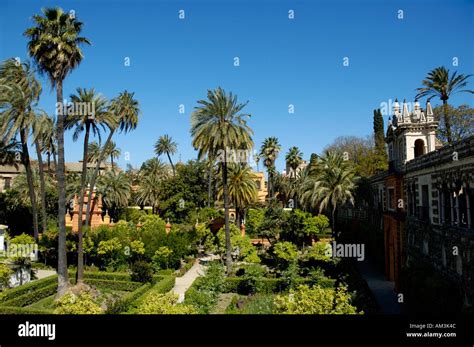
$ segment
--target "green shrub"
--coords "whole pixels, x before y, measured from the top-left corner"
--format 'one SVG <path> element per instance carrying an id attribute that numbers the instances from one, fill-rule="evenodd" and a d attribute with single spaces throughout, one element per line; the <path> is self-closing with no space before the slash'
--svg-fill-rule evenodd
<path id="1" fill-rule="evenodd" d="M 264 279 L 267 272 L 265 268 L 257 264 L 252 264 L 244 266 L 244 273 L 241 280 L 239 284 L 238 291 L 239 293 L 252 294 L 259 292 L 261 292 L 264 286 L 262 279 Z"/>
<path id="2" fill-rule="evenodd" d="M 157 271 L 158 276 L 159 275 L 166 276 L 172 276 L 174 272 L 172 269 L 161 269 Z"/>
<path id="3" fill-rule="evenodd" d="M 0 314 L 18 314 L 22 315 L 29 314 L 33 315 L 48 314 L 52 314 L 52 310 L 48 310 L 32 309 L 24 307 L 6 306 L 0 306 Z"/>
<path id="4" fill-rule="evenodd" d="M 295 290 L 291 289 L 289 295 L 278 295 L 275 299 L 275 308 L 277 313 L 288 314 L 362 314 L 363 312 L 358 313 L 356 307 L 351 304 L 351 295 L 347 292 L 347 288 L 342 286 L 337 288 L 323 288 L 319 286 L 310 287 L 306 285 L 301 285 Z"/>
<path id="5" fill-rule="evenodd" d="M 116 301 L 107 306 L 106 314 L 113 314 L 124 313 L 130 309 L 138 299 L 142 297 L 153 285 L 150 283 L 146 283 L 136 289 L 132 292 L 128 293 Z"/>
<path id="6" fill-rule="evenodd" d="M 118 291 L 133 291 L 140 287 L 143 284 L 139 282 L 126 281 L 110 280 L 96 279 L 88 278 L 84 278 L 84 282 L 91 285 L 95 286 L 99 288 L 108 289 Z"/>
<path id="7" fill-rule="evenodd" d="M 67 293 L 60 298 L 57 303 L 57 307 L 55 308 L 54 313 L 59 314 L 99 314 L 103 313 L 101 307 L 94 301 L 89 293 L 85 292 L 81 292 L 78 296 L 72 293 Z"/>
<path id="8" fill-rule="evenodd" d="M 85 272 L 84 274 L 84 278 L 87 279 L 87 278 L 92 279 L 97 279 L 113 281 L 130 281 L 131 277 L 129 273 L 123 272 L 103 272 L 97 271 L 99 272 Z"/>
<path id="9" fill-rule="evenodd" d="M 142 314 L 190 314 L 197 313 L 193 306 L 186 304 L 177 304 L 178 296 L 172 293 L 168 293 L 164 294 L 156 292 L 152 292 L 146 295 L 146 300 L 143 300 L 141 304 L 137 308 L 135 313 Z"/>
<path id="10" fill-rule="evenodd" d="M 153 276 L 153 270 L 151 265 L 145 261 L 141 260 L 134 262 L 131 267 L 131 271 L 132 271 L 131 277 L 132 281 L 143 283 L 152 282 Z"/>
<path id="11" fill-rule="evenodd" d="M 29 293 L 33 293 L 39 289 L 47 286 L 53 284 L 57 284 L 57 275 L 53 275 L 48 277 L 38 280 L 13 288 L 6 290 L 0 293 L 0 303 L 8 301 L 12 299 L 17 298 L 24 295 Z"/>
<path id="12" fill-rule="evenodd" d="M 175 284 L 175 280 L 176 280 L 174 276 L 156 276 L 154 277 L 160 279 L 152 288 L 151 290 L 161 293 L 164 293 L 169 291 L 173 288 Z"/>
<path id="13" fill-rule="evenodd" d="M 8 265 L 4 264 L 0 264 L 0 288 L 3 289 L 7 289 L 9 286 L 11 276 L 13 273 L 13 271 Z"/>
<path id="14" fill-rule="evenodd" d="M 55 294 L 57 290 L 57 283 L 55 283 L 40 287 L 38 287 L 33 291 L 29 291 L 24 294 L 20 296 L 15 297 L 1 304 L 4 306 L 14 306 L 21 307 L 29 305 L 34 303 L 42 299 L 51 295 Z"/>
<path id="15" fill-rule="evenodd" d="M 225 285 L 223 291 L 228 293 L 235 292 L 244 295 L 248 295 L 248 291 L 247 288 L 248 284 L 240 284 L 244 280 L 240 277 L 230 277 L 225 279 Z M 261 278 L 259 285 L 259 292 L 264 293 L 273 293 L 281 291 L 282 286 L 280 279 L 272 278 Z"/>
<path id="16" fill-rule="evenodd" d="M 225 313 L 230 314 L 272 314 L 274 310 L 274 295 L 262 294 L 257 294 L 247 297 L 235 296 L 227 309 Z"/>

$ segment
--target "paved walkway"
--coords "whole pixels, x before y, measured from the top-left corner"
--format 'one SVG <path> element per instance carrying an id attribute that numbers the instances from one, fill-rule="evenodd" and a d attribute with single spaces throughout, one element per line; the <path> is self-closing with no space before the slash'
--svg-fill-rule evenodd
<path id="1" fill-rule="evenodd" d="M 48 277 L 56 274 L 56 271 L 54 270 L 47 270 L 37 269 L 39 270 L 35 270 L 37 279 L 39 280 L 40 279 Z"/>
<path id="2" fill-rule="evenodd" d="M 398 302 L 397 295 L 394 290 L 394 282 L 387 281 L 384 275 L 372 264 L 370 259 L 366 258 L 363 262 L 356 262 L 359 270 L 362 276 L 367 282 L 370 289 L 373 293 L 381 309 L 383 314 L 400 314 L 402 311 L 402 306 Z"/>
<path id="3" fill-rule="evenodd" d="M 184 301 L 185 293 L 194 282 L 196 278 L 204 274 L 204 266 L 199 263 L 197 260 L 194 265 L 182 276 L 176 278 L 175 286 L 173 287 L 172 291 L 179 296 L 178 302 Z"/>

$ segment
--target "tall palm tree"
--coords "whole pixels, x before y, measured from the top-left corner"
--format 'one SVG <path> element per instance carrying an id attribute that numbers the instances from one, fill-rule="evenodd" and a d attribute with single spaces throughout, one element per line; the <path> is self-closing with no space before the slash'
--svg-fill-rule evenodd
<path id="1" fill-rule="evenodd" d="M 67 115 L 64 124 L 65 129 L 73 129 L 73 141 L 77 141 L 81 133 L 85 131 L 83 143 L 83 153 L 81 177 L 81 184 L 78 205 L 78 246 L 77 251 L 78 255 L 77 282 L 80 283 L 83 281 L 84 263 L 83 246 L 83 221 L 82 217 L 83 213 L 85 188 L 86 184 L 89 138 L 91 133 L 100 139 L 100 131 L 107 125 L 114 122 L 112 114 L 108 111 L 108 101 L 104 96 L 98 93 L 94 89 L 76 88 L 76 94 L 70 95 L 70 99 L 73 105 L 78 105 L 79 112 L 75 112 Z"/>
<path id="2" fill-rule="evenodd" d="M 141 167 L 139 173 L 141 177 L 150 176 L 155 176 L 161 179 L 166 178 L 167 174 L 167 168 L 165 164 L 157 158 L 153 158 L 144 162 Z"/>
<path id="3" fill-rule="evenodd" d="M 348 166 L 341 153 L 331 152 L 327 152 L 320 160 L 319 170 L 316 176 L 308 176 L 302 188 L 303 193 L 301 198 L 303 202 L 320 212 L 328 210 L 331 214 L 331 224 L 334 234 L 336 223 L 336 214 L 338 206 L 345 204 L 347 202 L 354 204 L 354 191 L 356 188 L 356 180 L 353 169 Z"/>
<path id="4" fill-rule="evenodd" d="M 417 98 L 428 96 L 430 100 L 433 97 L 439 97 L 443 101 L 444 115 L 444 121 L 446 129 L 446 135 L 448 143 L 452 144 L 451 121 L 448 111 L 448 100 L 453 93 L 462 92 L 474 93 L 474 91 L 466 89 L 461 89 L 467 86 L 467 79 L 473 75 L 467 75 L 459 74 L 458 76 L 456 71 L 450 77 L 449 70 L 444 67 L 438 67 L 429 72 L 426 78 L 422 82 L 423 87 L 417 88 L 418 93 L 416 97 Z"/>
<path id="5" fill-rule="evenodd" d="M 33 139 L 35 146 L 37 156 L 38 164 L 38 169 L 40 180 L 40 190 L 41 212 L 42 216 L 41 220 L 42 224 L 42 231 L 43 233 L 47 231 L 47 224 L 46 201 L 45 179 L 43 162 L 42 158 L 43 134 L 47 134 L 49 132 L 48 128 L 51 126 L 50 119 L 46 113 L 42 113 L 35 118 L 33 122 Z"/>
<path id="6" fill-rule="evenodd" d="M 36 116 L 35 111 L 41 92 L 41 86 L 34 76 L 34 72 L 29 63 L 25 62 L 18 65 L 14 59 L 8 59 L 0 65 L 0 85 L 2 86 L 0 100 L 0 134 L 2 134 L 3 141 L 8 142 L 12 140 L 19 134 L 21 146 L 21 159 L 26 171 L 26 175 L 30 189 L 29 193 L 31 202 L 33 218 L 34 236 L 37 241 L 38 237 L 38 217 L 36 200 L 33 185 L 32 171 L 28 146 L 28 139 L 34 120 Z"/>
<path id="7" fill-rule="evenodd" d="M 136 128 L 140 111 L 138 101 L 134 99 L 134 93 L 131 93 L 125 90 L 126 91 L 120 93 L 117 97 L 112 100 L 109 106 L 109 111 L 115 116 L 115 122 L 108 124 L 109 130 L 109 134 L 101 152 L 100 156 L 97 160 L 96 165 L 91 178 L 90 183 L 91 188 L 89 192 L 88 201 L 92 200 L 92 194 L 100 168 L 100 165 L 104 160 L 107 154 L 108 146 L 112 139 L 113 135 L 117 130 L 126 133 Z M 90 218 L 90 204 L 87 204 L 86 213 L 85 224 L 89 226 Z"/>
<path id="8" fill-rule="evenodd" d="M 111 217 L 116 215 L 119 208 L 127 206 L 131 195 L 131 183 L 127 176 L 124 172 L 117 172 L 112 170 L 107 172 L 99 178 L 97 190 L 102 197 L 102 201 L 108 210 Z"/>
<path id="9" fill-rule="evenodd" d="M 90 44 L 89 40 L 80 36 L 83 24 L 77 18 L 58 8 L 44 8 L 41 15 L 33 15 L 35 25 L 25 31 L 24 35 L 29 39 L 28 46 L 29 55 L 34 58 L 40 72 L 47 75 L 52 86 L 56 88 L 57 107 L 62 111 L 63 95 L 63 81 L 71 71 L 79 65 L 83 58 L 83 54 L 80 46 L 84 44 Z M 59 225 L 58 246 L 58 297 L 62 296 L 69 286 L 66 253 L 66 228 L 65 224 L 66 202 L 64 140 L 64 116 L 63 112 L 58 112 L 56 127 L 58 154 L 58 161 L 56 171 L 56 177 L 58 184 L 58 221 Z"/>
<path id="10" fill-rule="evenodd" d="M 175 168 L 171 158 L 171 155 L 175 154 L 177 151 L 177 144 L 169 135 L 165 134 L 165 135 L 159 137 L 159 138 L 155 144 L 155 153 L 158 157 L 159 156 L 163 154 L 166 154 L 171 165 L 173 171 L 173 175 L 175 175 Z"/>
<path id="11" fill-rule="evenodd" d="M 276 171 L 275 166 L 275 162 L 278 156 L 281 149 L 281 145 L 279 143 L 278 138 L 274 137 L 267 137 L 264 141 L 261 147 L 260 153 L 260 157 L 263 158 L 263 162 L 265 167 L 267 168 L 269 185 L 269 197 L 272 198 L 274 193 L 274 182 L 273 178 Z"/>
<path id="12" fill-rule="evenodd" d="M 41 118 L 41 125 L 34 136 L 38 138 L 41 152 L 47 156 L 47 162 L 48 174 L 52 177 L 51 164 L 51 157 L 53 157 L 53 161 L 55 169 L 57 165 L 56 150 L 56 135 L 54 125 L 55 121 L 54 118 L 44 114 Z"/>
<path id="13" fill-rule="evenodd" d="M 204 156 L 220 158 L 220 162 L 222 171 L 223 193 L 225 216 L 226 254 L 226 262 L 227 272 L 230 273 L 232 265 L 231 252 L 231 245 L 229 223 L 229 204 L 228 181 L 227 158 L 229 151 L 244 150 L 250 150 L 253 146 L 252 136 L 253 132 L 247 124 L 247 119 L 251 115 L 240 112 L 248 103 L 238 103 L 237 96 L 230 93 L 228 94 L 220 87 L 215 90 L 208 90 L 207 96 L 207 100 L 199 100 L 197 106 L 191 116 L 191 134 L 193 138 L 193 147 L 198 150 L 198 156 L 201 160 Z"/>
<path id="14" fill-rule="evenodd" d="M 255 182 L 256 176 L 248 165 L 230 164 L 228 168 L 229 171 L 228 176 L 228 192 L 230 200 L 233 201 L 236 212 L 236 221 L 237 225 L 240 225 L 245 213 L 246 208 L 257 201 L 258 193 L 257 187 Z M 223 195 L 223 184 L 220 180 L 218 190 L 218 199 L 221 199 Z"/>
<path id="15" fill-rule="evenodd" d="M 299 148 L 295 146 L 294 146 L 289 149 L 289 150 L 285 158 L 288 165 L 292 170 L 292 178 L 296 178 L 296 171 L 299 166 L 302 162 L 303 161 L 302 157 L 303 155 Z"/>

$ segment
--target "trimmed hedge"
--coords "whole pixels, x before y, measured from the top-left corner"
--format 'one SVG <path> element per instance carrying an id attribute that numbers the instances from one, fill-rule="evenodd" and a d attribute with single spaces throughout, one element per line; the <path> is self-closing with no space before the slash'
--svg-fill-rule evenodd
<path id="1" fill-rule="evenodd" d="M 11 306 L 22 307 L 27 306 L 56 293 L 57 289 L 57 283 L 53 283 L 41 288 L 39 288 L 32 292 L 29 292 L 25 294 L 9 300 L 3 303 L 2 306 Z"/>
<path id="2" fill-rule="evenodd" d="M 157 282 L 150 290 L 159 292 L 160 293 L 164 293 L 168 292 L 174 287 L 176 279 L 174 276 L 156 276 L 160 278 Z"/>
<path id="3" fill-rule="evenodd" d="M 102 272 L 85 272 L 84 275 L 84 279 L 97 279 L 101 280 L 118 281 L 130 281 L 131 277 L 129 273 L 123 272 L 112 273 Z"/>
<path id="4" fill-rule="evenodd" d="M 57 285 L 57 275 L 53 275 L 42 279 L 33 281 L 23 285 L 14 288 L 8 289 L 0 293 L 0 304 L 17 298 L 26 294 L 33 293 L 42 288 L 48 286 L 52 284 Z"/>
<path id="5" fill-rule="evenodd" d="M 226 293 L 232 292 L 243 293 L 242 289 L 242 285 L 245 281 L 245 279 L 238 277 L 230 277 L 226 278 L 223 292 Z M 261 293 L 272 293 L 280 291 L 282 285 L 280 279 L 270 278 L 262 278 L 259 280 L 263 283 Z"/>
<path id="6" fill-rule="evenodd" d="M 51 310 L 47 310 L 33 309 L 22 307 L 4 306 L 0 306 L 0 314 L 22 314 L 20 315 L 29 314 L 37 315 L 42 314 L 51 314 L 54 312 Z"/>
<path id="7" fill-rule="evenodd" d="M 101 288 L 120 291 L 127 291 L 131 292 L 142 286 L 142 283 L 129 281 L 109 280 L 89 278 L 85 277 L 84 280 L 85 283 L 96 286 L 96 287 Z"/>
<path id="8" fill-rule="evenodd" d="M 128 293 L 117 301 L 112 306 L 107 308 L 107 314 L 117 314 L 126 312 L 133 304 L 135 302 L 145 294 L 152 287 L 152 283 L 147 283 L 135 289 L 133 292 Z"/>

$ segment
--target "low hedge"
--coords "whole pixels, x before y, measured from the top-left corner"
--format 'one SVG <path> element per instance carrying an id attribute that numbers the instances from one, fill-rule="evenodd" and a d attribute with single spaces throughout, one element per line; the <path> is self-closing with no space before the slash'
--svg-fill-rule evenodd
<path id="1" fill-rule="evenodd" d="M 44 314 L 52 314 L 53 312 L 52 310 L 48 310 L 32 309 L 23 307 L 5 306 L 0 306 L 0 314 L 22 314 L 20 315 L 29 314 L 37 315 Z"/>
<path id="2" fill-rule="evenodd" d="M 56 282 L 40 288 L 39 288 L 32 292 L 27 292 L 27 293 L 17 297 L 4 302 L 1 306 L 7 306 L 22 307 L 27 306 L 56 293 L 57 289 L 57 284 Z"/>
<path id="3" fill-rule="evenodd" d="M 131 277 L 129 273 L 123 272 L 107 273 L 109 272 L 85 272 L 84 275 L 84 279 L 97 279 L 101 280 L 118 281 L 130 281 Z"/>
<path id="4" fill-rule="evenodd" d="M 130 309 L 136 301 L 142 297 L 152 287 L 152 283 L 146 283 L 139 287 L 133 291 L 125 295 L 108 308 L 106 314 L 116 314 L 123 313 Z"/>
<path id="5" fill-rule="evenodd" d="M 36 292 L 37 290 L 52 284 L 57 284 L 57 275 L 54 275 L 38 280 L 10 289 L 8 289 L 0 293 L 0 304 L 19 297 L 24 295 L 30 293 Z"/>
<path id="6" fill-rule="evenodd" d="M 168 292 L 174 287 L 176 279 L 174 276 L 155 276 L 158 277 L 157 283 L 151 288 L 151 290 L 156 291 L 160 293 L 164 293 Z"/>
<path id="7" fill-rule="evenodd" d="M 142 283 L 129 281 L 110 280 L 90 278 L 85 277 L 84 280 L 85 283 L 101 288 L 119 291 L 127 291 L 131 292 L 137 289 L 143 285 Z"/>
<path id="8" fill-rule="evenodd" d="M 237 277 L 230 277 L 225 279 L 224 293 L 236 292 L 240 294 L 247 294 L 243 292 L 242 285 L 245 281 L 245 279 Z M 261 278 L 262 284 L 262 288 L 260 292 L 265 293 L 272 293 L 277 292 L 281 290 L 282 284 L 280 279 L 270 278 Z"/>

